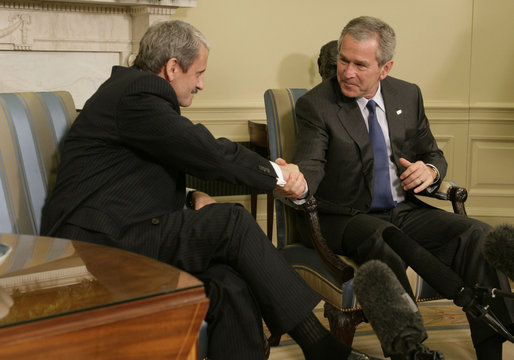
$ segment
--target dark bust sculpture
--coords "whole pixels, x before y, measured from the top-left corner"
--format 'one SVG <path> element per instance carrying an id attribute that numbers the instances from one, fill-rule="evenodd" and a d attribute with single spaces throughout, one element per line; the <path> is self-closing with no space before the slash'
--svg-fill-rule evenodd
<path id="1" fill-rule="evenodd" d="M 336 74 L 337 64 L 337 59 L 338 53 L 337 42 L 338 41 L 334 40 L 327 43 L 321 47 L 320 52 L 318 59 L 318 66 L 319 72 L 323 80 L 324 80 Z"/>

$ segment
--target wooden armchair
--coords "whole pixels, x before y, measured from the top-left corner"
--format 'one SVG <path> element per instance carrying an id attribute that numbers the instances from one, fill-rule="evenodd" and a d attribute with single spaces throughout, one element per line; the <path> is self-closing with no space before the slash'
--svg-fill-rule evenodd
<path id="1" fill-rule="evenodd" d="M 304 205 L 298 206 L 285 199 L 276 202 L 277 246 L 291 265 L 310 286 L 321 295 L 325 302 L 324 309 L 324 315 L 328 318 L 331 332 L 347 345 L 351 346 L 357 325 L 364 320 L 362 311 L 356 300 L 353 290 L 353 275 L 354 269 L 349 260 L 332 252 L 323 237 L 320 230 L 317 211 L 317 205 L 315 197 L 309 197 Z M 270 159 L 280 157 L 290 162 L 294 153 L 297 128 L 295 109 L 296 100 L 305 93 L 306 89 L 283 88 L 267 90 L 264 95 L 269 143 Z M 464 188 L 457 187 L 454 183 L 446 181 L 434 196 L 440 199 L 452 201 L 454 212 L 465 215 L 464 203 L 468 195 Z M 411 285 L 418 301 L 425 301 L 441 297 L 425 282 L 409 268 L 408 272 Z M 297 237 L 295 226 L 295 218 L 299 211 L 304 211 L 310 230 L 314 249 L 304 246 Z M 277 345 L 281 337 L 270 338 L 271 345 Z"/>

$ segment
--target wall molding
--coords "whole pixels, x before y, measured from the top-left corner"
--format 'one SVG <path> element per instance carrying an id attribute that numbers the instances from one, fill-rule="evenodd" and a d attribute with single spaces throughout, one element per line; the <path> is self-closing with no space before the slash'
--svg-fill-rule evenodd
<path id="1" fill-rule="evenodd" d="M 510 122 L 514 121 L 514 103 L 506 104 L 490 104 L 483 104 L 479 106 L 470 107 L 470 123 L 480 123 L 484 121 L 491 122 L 491 121 L 500 122 Z"/>
<path id="2" fill-rule="evenodd" d="M 469 135 L 469 154 L 470 162 L 469 173 L 470 195 L 479 196 L 514 197 L 514 168 L 508 165 L 514 157 L 514 136 L 504 135 Z M 498 167 L 495 161 L 500 163 L 507 168 Z M 494 125 L 487 125 L 493 128 Z"/>
<path id="3" fill-rule="evenodd" d="M 490 104 L 490 108 L 483 105 L 475 107 L 466 106 L 460 103 L 454 102 L 428 102 L 425 109 L 430 122 L 433 126 L 438 125 L 450 125 L 455 124 L 459 125 L 480 124 L 484 123 L 493 124 L 514 125 L 514 103 L 506 104 Z M 192 107 L 182 109 L 183 115 L 187 117 L 194 122 L 203 124 L 216 133 L 216 126 L 232 126 L 240 128 L 246 127 L 248 120 L 266 122 L 264 103 L 264 99 L 262 102 L 249 100 L 230 103 L 226 102 L 212 103 L 202 103 L 201 101 L 195 100 Z M 234 141 L 248 141 L 247 133 L 240 133 Z"/>

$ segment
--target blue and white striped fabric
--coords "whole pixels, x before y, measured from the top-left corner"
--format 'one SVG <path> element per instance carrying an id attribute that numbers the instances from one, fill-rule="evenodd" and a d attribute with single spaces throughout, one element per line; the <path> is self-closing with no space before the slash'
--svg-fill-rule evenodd
<path id="1" fill-rule="evenodd" d="M 40 226 L 41 212 L 48 190 L 53 184 L 53 178 L 59 159 L 58 149 L 60 141 L 76 117 L 76 111 L 72 97 L 67 91 L 50 92 L 0 93 L 0 229 L 0 233 L 12 233 L 38 235 Z"/>

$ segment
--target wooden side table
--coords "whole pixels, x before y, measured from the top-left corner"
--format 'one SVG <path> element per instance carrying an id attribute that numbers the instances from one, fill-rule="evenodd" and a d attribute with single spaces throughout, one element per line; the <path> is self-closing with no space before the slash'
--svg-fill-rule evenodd
<path id="1" fill-rule="evenodd" d="M 267 124 L 253 121 L 248 121 L 248 126 L 250 141 L 250 147 L 252 150 L 269 159 L 269 148 L 268 139 Z M 270 241 L 272 241 L 274 208 L 274 199 L 273 192 L 267 192 L 267 235 Z M 252 188 L 251 191 L 251 213 L 256 220 L 257 200 L 258 191 L 257 190 Z"/>
<path id="2" fill-rule="evenodd" d="M 113 248 L 82 242 L 46 237 L 9 234 L 0 234 L 0 242 L 11 246 L 12 251 L 0 266 L 1 313 L 0 318 L 0 359 L 161 359 L 188 360 L 196 358 L 195 348 L 200 327 L 208 308 L 208 300 L 205 295 L 203 283 L 191 275 L 169 265 L 141 255 Z"/>

